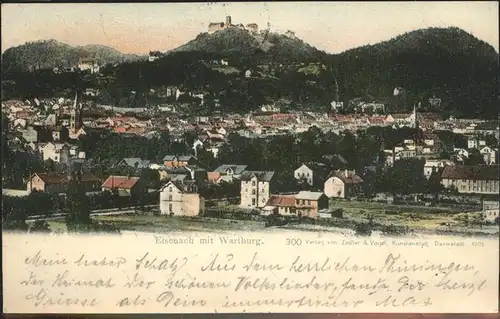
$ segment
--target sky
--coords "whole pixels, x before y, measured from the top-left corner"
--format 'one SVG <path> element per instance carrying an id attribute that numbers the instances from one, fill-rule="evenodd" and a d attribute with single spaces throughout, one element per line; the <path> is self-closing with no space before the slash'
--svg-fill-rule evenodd
<path id="1" fill-rule="evenodd" d="M 280 32 L 291 30 L 300 38 L 319 49 L 331 53 L 338 53 L 356 47 L 388 40 L 400 34 L 420 28 L 456 26 L 491 44 L 499 52 L 499 24 L 498 1 L 473 2 L 297 2 L 169 3 L 79 3 L 1 4 L 1 15 L 2 52 L 8 48 L 30 41 L 53 39 L 72 45 L 101 44 L 110 46 L 124 53 L 144 54 L 152 50 L 166 51 L 182 45 L 206 30 L 209 22 L 224 22 L 226 14 L 232 16 L 232 23 L 258 23 L 260 30 L 270 26 L 270 30 Z"/>

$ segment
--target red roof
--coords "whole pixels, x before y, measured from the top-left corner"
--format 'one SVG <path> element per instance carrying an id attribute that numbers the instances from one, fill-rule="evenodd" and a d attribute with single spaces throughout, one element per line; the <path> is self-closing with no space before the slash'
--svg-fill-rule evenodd
<path id="1" fill-rule="evenodd" d="M 445 166 L 445 167 L 441 175 L 441 179 L 449 179 L 456 180 L 460 179 L 469 180 L 474 180 L 478 181 L 483 180 L 494 180 L 492 181 L 499 180 L 500 166 L 496 165 L 491 165 L 489 166 Z"/>
<path id="2" fill-rule="evenodd" d="M 219 172 L 207 172 L 207 176 L 208 180 L 212 182 L 216 182 L 221 176 L 221 173 Z"/>
<path id="3" fill-rule="evenodd" d="M 372 117 L 368 119 L 371 124 L 384 124 L 385 122 L 385 118 L 383 117 Z"/>
<path id="4" fill-rule="evenodd" d="M 111 189 L 115 188 L 126 189 L 131 189 L 138 182 L 139 178 L 139 177 L 117 176 L 111 176 L 102 184 L 102 188 L 107 188 Z"/>
<path id="5" fill-rule="evenodd" d="M 290 207 L 295 205 L 295 198 L 294 196 L 286 195 L 271 195 L 267 203 L 267 206 Z"/>

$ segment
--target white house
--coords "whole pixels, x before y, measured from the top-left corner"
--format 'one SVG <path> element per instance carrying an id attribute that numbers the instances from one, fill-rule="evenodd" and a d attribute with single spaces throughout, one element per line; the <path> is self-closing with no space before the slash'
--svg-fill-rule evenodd
<path id="1" fill-rule="evenodd" d="M 470 149 L 474 148 L 478 148 L 486 146 L 486 142 L 485 140 L 481 140 L 477 138 L 472 137 L 468 139 L 468 148 Z"/>
<path id="2" fill-rule="evenodd" d="M 231 183 L 236 179 L 240 179 L 243 172 L 246 170 L 247 166 L 245 165 L 239 165 L 223 164 L 214 170 L 214 172 L 218 172 L 221 176 L 221 180 L 226 182 Z"/>
<path id="3" fill-rule="evenodd" d="M 222 135 L 223 136 L 227 135 L 227 130 L 223 127 L 218 127 L 216 130 L 218 134 Z"/>
<path id="4" fill-rule="evenodd" d="M 423 170 L 424 176 L 428 179 L 429 179 L 433 172 L 438 170 L 443 167 L 447 165 L 453 165 L 455 164 L 451 161 L 447 160 L 432 160 L 426 159 Z"/>
<path id="5" fill-rule="evenodd" d="M 51 159 L 53 161 L 57 163 L 65 162 L 69 159 L 70 155 L 70 148 L 67 144 L 59 143 L 54 143 L 50 142 L 46 144 L 40 145 L 39 150 L 44 161 Z"/>
<path id="6" fill-rule="evenodd" d="M 204 211 L 204 200 L 198 192 L 198 189 L 194 181 L 170 181 L 160 189 L 160 211 L 162 215 L 191 216 L 196 216 Z"/>
<path id="7" fill-rule="evenodd" d="M 274 175 L 274 172 L 264 171 L 245 171 L 240 175 L 241 185 L 241 201 L 240 206 L 243 208 L 260 208 L 265 206 L 268 201 L 270 197 L 272 186 L 272 179 Z"/>
<path id="8" fill-rule="evenodd" d="M 486 221 L 490 222 L 491 223 L 495 222 L 499 217 L 499 202 L 497 201 L 483 201 L 483 209 L 482 211 L 484 215 Z"/>
<path id="9" fill-rule="evenodd" d="M 485 163 L 488 165 L 491 165 L 496 164 L 496 150 L 488 146 L 484 146 L 484 147 L 480 149 L 480 153 L 483 155 Z"/>
<path id="10" fill-rule="evenodd" d="M 294 178 L 299 181 L 304 181 L 311 186 L 316 185 L 319 183 L 323 184 L 328 174 L 328 168 L 325 164 L 319 163 L 307 163 L 302 165 L 294 171 Z"/>
<path id="11" fill-rule="evenodd" d="M 82 71 L 90 71 L 92 74 L 97 73 L 99 72 L 100 68 L 98 64 L 93 61 L 81 61 L 78 65 L 78 69 L 79 69 Z"/>
<path id="12" fill-rule="evenodd" d="M 306 164 L 302 164 L 301 166 L 294 171 L 294 178 L 297 180 L 304 180 L 310 185 L 314 184 L 313 183 L 313 175 L 314 173 L 311 168 L 309 168 Z"/>
<path id="13" fill-rule="evenodd" d="M 462 166 L 456 165 L 454 166 L 446 166 L 441 174 L 441 183 L 445 188 L 456 187 L 459 193 L 490 194 L 499 194 L 499 165 L 479 166 Z"/>
<path id="14" fill-rule="evenodd" d="M 335 197 L 340 198 L 346 198 L 353 197 L 360 193 L 362 189 L 363 180 L 360 176 L 356 175 L 354 171 L 350 171 L 346 170 L 342 171 L 339 170 L 331 172 L 324 184 L 324 192 L 327 197 L 331 198 Z"/>
<path id="15" fill-rule="evenodd" d="M 469 153 L 468 150 L 461 148 L 454 148 L 454 155 L 457 161 L 462 162 L 463 162 L 469 157 Z"/>

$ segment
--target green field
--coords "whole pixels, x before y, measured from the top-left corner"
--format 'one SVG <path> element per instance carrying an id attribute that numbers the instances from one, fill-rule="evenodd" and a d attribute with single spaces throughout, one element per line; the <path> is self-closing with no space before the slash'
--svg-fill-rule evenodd
<path id="1" fill-rule="evenodd" d="M 361 202 L 332 200 L 330 203 L 330 209 L 342 209 L 344 212 L 343 216 L 347 219 L 359 222 L 366 221 L 371 217 L 375 223 L 383 225 L 406 226 L 412 229 L 435 230 L 433 229 L 442 228 L 445 224 L 448 227 L 461 227 L 461 223 L 452 218 L 460 211 L 449 208 L 437 207 L 415 206 L 410 206 L 396 205 L 372 202 Z"/>
<path id="2" fill-rule="evenodd" d="M 486 232 L 494 231 L 498 231 L 497 226 L 482 226 L 471 224 L 467 224 L 454 218 L 461 211 L 451 208 L 395 205 L 372 202 L 365 202 L 334 200 L 330 202 L 330 210 L 343 209 L 343 218 L 338 218 L 317 220 L 314 224 L 321 225 L 326 227 L 353 228 L 360 224 L 366 224 L 370 219 L 380 229 L 390 226 L 425 232 L 445 231 L 456 232 Z M 112 224 L 122 231 L 131 231 L 163 233 L 185 231 L 232 231 L 243 230 L 250 231 L 265 229 L 264 221 L 244 221 L 229 219 L 221 219 L 202 217 L 177 217 L 150 215 L 131 215 L 96 216 L 92 217 L 96 221 Z M 50 230 L 55 231 L 65 231 L 66 227 L 63 220 L 49 222 Z M 225 205 L 218 208 L 228 213 L 239 210 L 239 206 L 231 205 Z"/>
<path id="3" fill-rule="evenodd" d="M 259 222 L 251 221 L 238 221 L 226 219 L 200 218 L 190 218 L 163 216 L 137 215 L 116 215 L 114 216 L 97 216 L 93 217 L 94 220 L 102 222 L 111 223 L 118 227 L 118 229 L 123 230 L 145 232 L 155 232 L 159 233 L 166 232 L 189 231 L 212 231 L 251 230 L 255 230 L 264 228 L 264 224 Z M 52 231 L 65 231 L 66 227 L 63 220 L 59 221 L 50 221 L 49 226 Z"/>

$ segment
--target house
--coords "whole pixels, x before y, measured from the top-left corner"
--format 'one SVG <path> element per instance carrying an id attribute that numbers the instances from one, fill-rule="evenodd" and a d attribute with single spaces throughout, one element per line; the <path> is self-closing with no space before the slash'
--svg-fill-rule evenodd
<path id="1" fill-rule="evenodd" d="M 219 178 L 224 181 L 230 183 L 234 182 L 234 180 L 238 180 L 247 167 L 247 165 L 239 165 L 223 164 L 213 171 L 219 173 L 220 173 L 221 177 Z"/>
<path id="2" fill-rule="evenodd" d="M 217 172 L 207 172 L 207 178 L 209 182 L 217 184 L 221 182 L 222 181 L 222 177 L 221 173 Z"/>
<path id="3" fill-rule="evenodd" d="M 362 186 L 364 182 L 360 176 L 356 175 L 354 171 L 343 170 L 338 170 L 330 173 L 326 180 L 324 184 L 324 193 L 329 197 L 347 198 L 357 196 L 362 190 Z"/>
<path id="4" fill-rule="evenodd" d="M 65 193 L 71 178 L 67 175 L 61 174 L 57 175 L 53 174 L 35 173 L 28 179 L 27 184 L 27 191 L 31 192 L 31 191 L 35 190 L 48 193 Z M 97 177 L 92 174 L 88 173 L 82 173 L 79 183 L 83 184 L 83 187 L 86 192 L 91 192 L 98 191 L 100 184 L 101 180 Z"/>
<path id="5" fill-rule="evenodd" d="M 266 171 L 245 171 L 240 175 L 241 185 L 241 207 L 246 208 L 260 208 L 265 206 L 268 201 L 270 197 L 272 186 L 272 179 L 274 175 L 274 172 Z"/>
<path id="6" fill-rule="evenodd" d="M 445 188 L 449 188 L 452 186 L 456 187 L 459 193 L 491 194 L 499 194 L 499 175 L 500 171 L 498 165 L 478 166 L 461 166 L 446 166 L 441 175 L 441 182 Z"/>
<path id="7" fill-rule="evenodd" d="M 327 209 L 329 205 L 329 201 L 327 196 L 323 192 L 319 192 L 301 191 L 295 197 L 295 211 L 299 216 L 303 217 L 318 218 L 320 210 Z"/>
<path id="8" fill-rule="evenodd" d="M 308 184 L 312 186 L 317 186 L 323 184 L 329 172 L 328 166 L 322 163 L 307 163 L 302 165 L 294 171 L 294 178 L 299 181 L 304 181 Z"/>
<path id="9" fill-rule="evenodd" d="M 160 212 L 162 215 L 169 214 L 167 215 L 186 216 L 197 216 L 204 211 L 205 206 L 203 197 L 198 193 L 198 189 L 194 181 L 170 181 L 160 189 Z"/>
<path id="10" fill-rule="evenodd" d="M 178 167 L 182 166 L 193 165 L 197 163 L 196 158 L 190 155 L 184 156 L 166 155 L 163 159 L 164 165 L 167 167 Z"/>
<path id="11" fill-rule="evenodd" d="M 191 179 L 191 171 L 185 166 L 175 167 L 169 166 L 171 167 L 165 167 L 159 170 L 160 178 L 162 180 L 169 180 L 173 178 L 180 178 L 177 176 L 182 176 L 180 175 L 186 176 L 187 179 Z"/>
<path id="12" fill-rule="evenodd" d="M 467 142 L 468 148 L 469 149 L 478 148 L 486 146 L 486 142 L 485 140 L 481 140 L 473 137 L 470 137 Z"/>
<path id="13" fill-rule="evenodd" d="M 423 170 L 423 173 L 426 178 L 429 179 L 433 172 L 437 171 L 441 168 L 445 167 L 447 165 L 453 165 L 455 164 L 451 161 L 447 160 L 434 160 L 426 159 Z"/>
<path id="14" fill-rule="evenodd" d="M 143 160 L 140 158 L 125 158 L 118 162 L 116 166 L 121 167 L 129 167 L 138 169 L 149 168 L 151 161 L 147 160 Z"/>
<path id="15" fill-rule="evenodd" d="M 200 182 L 207 181 L 208 178 L 207 171 L 204 169 L 195 165 L 188 165 L 190 166 L 185 165 L 187 166 L 182 166 L 180 167 L 185 167 L 189 172 L 190 178 L 195 181 Z"/>
<path id="16" fill-rule="evenodd" d="M 497 201 L 483 201 L 483 207 L 482 212 L 484 216 L 486 221 L 492 223 L 497 221 L 499 217 L 499 202 Z"/>
<path id="17" fill-rule="evenodd" d="M 57 122 L 57 115 L 55 114 L 49 114 L 46 118 L 44 122 L 45 127 L 46 126 L 50 126 L 51 127 L 56 126 Z"/>
<path id="18" fill-rule="evenodd" d="M 497 151 L 494 149 L 488 146 L 484 146 L 484 147 L 480 149 L 481 156 L 482 155 L 483 155 L 485 163 L 488 165 L 492 165 L 496 164 L 496 155 Z"/>
<path id="19" fill-rule="evenodd" d="M 265 215 L 272 213 L 276 213 L 283 216 L 296 216 L 295 194 L 290 195 L 271 195 L 263 210 Z"/>
<path id="20" fill-rule="evenodd" d="M 387 125 L 386 120 L 386 118 L 382 116 L 372 116 L 367 119 L 367 124 L 371 125 L 372 126 L 383 126 Z"/>
<path id="21" fill-rule="evenodd" d="M 19 130 L 22 136 L 28 143 L 33 142 L 35 143 L 38 142 L 38 131 L 33 128 L 32 126 L 29 126 L 25 129 L 23 129 Z"/>
<path id="22" fill-rule="evenodd" d="M 69 145 L 62 143 L 54 143 L 50 142 L 40 146 L 39 151 L 44 161 L 51 159 L 53 161 L 57 163 L 65 163 L 69 160 L 70 156 L 70 149 Z"/>
<path id="23" fill-rule="evenodd" d="M 490 120 L 492 121 L 487 121 L 483 123 L 479 123 L 478 125 L 474 127 L 474 133 L 486 135 L 493 135 L 498 136 L 500 130 L 499 127 L 499 121 L 497 120 Z"/>
<path id="24" fill-rule="evenodd" d="M 454 148 L 453 155 L 453 156 L 457 162 L 464 162 L 469 156 L 469 151 L 465 149 L 461 148 Z"/>
<path id="25" fill-rule="evenodd" d="M 103 191 L 108 191 L 113 192 L 117 191 L 119 196 L 138 196 L 146 190 L 139 177 L 123 176 L 112 176 L 114 175 L 108 177 L 101 187 Z"/>

